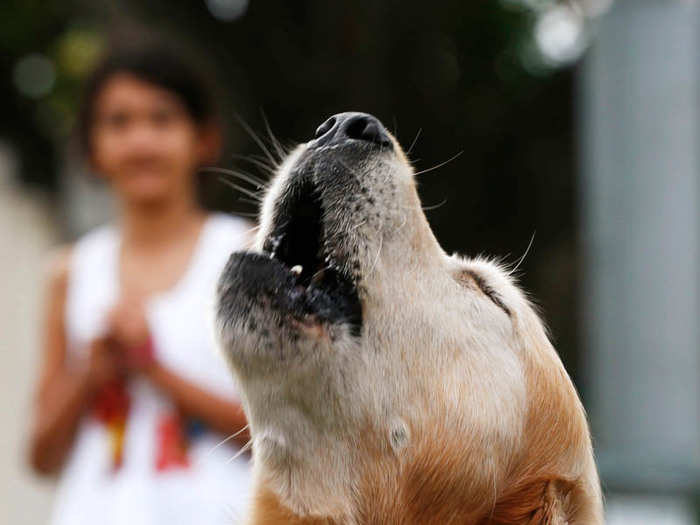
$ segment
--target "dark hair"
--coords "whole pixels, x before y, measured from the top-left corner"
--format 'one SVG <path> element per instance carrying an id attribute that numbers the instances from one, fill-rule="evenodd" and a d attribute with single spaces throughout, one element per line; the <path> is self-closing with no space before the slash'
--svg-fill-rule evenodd
<path id="1" fill-rule="evenodd" d="M 113 48 L 101 60 L 86 81 L 77 121 L 77 138 L 82 151 L 88 155 L 91 151 L 91 138 L 94 122 L 94 108 L 97 97 L 104 86 L 117 73 L 127 73 L 170 92 L 179 98 L 191 118 L 198 124 L 216 121 L 216 111 L 211 87 L 199 71 L 195 70 L 183 56 L 183 52 L 161 42 L 140 43 Z"/>

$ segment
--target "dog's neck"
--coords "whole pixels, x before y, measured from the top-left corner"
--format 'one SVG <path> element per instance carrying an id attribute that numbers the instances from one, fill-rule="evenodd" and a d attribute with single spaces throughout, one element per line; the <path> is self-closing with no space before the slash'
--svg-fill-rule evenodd
<path id="1" fill-rule="evenodd" d="M 260 486 L 258 493 L 267 494 L 255 507 L 271 515 L 308 516 L 330 516 L 342 523 L 352 524 L 353 464 L 358 453 L 350 448 L 347 443 L 330 436 L 314 437 L 312 442 L 305 446 L 296 446 L 269 432 L 263 432 L 255 438 L 255 463 L 259 468 L 256 477 Z M 278 523 L 274 520 L 253 521 L 253 523 Z M 318 523 L 312 520 L 307 523 Z"/>
<path id="2" fill-rule="evenodd" d="M 266 468 L 275 463 L 268 460 L 265 468 L 258 472 L 255 504 L 250 525 L 288 524 L 295 525 L 403 525 L 409 524 L 440 525 L 447 523 L 471 523 L 484 513 L 484 509 L 494 503 L 487 498 L 465 498 L 464 486 L 473 486 L 475 494 L 485 495 L 489 493 L 487 486 L 492 481 L 477 487 L 480 481 L 470 478 L 468 465 L 460 463 L 458 452 L 464 446 L 464 442 L 451 442 L 435 435 L 426 435 L 420 442 L 407 444 L 407 450 L 380 447 L 375 450 L 348 450 L 343 462 L 339 465 L 337 460 L 323 458 L 315 463 L 322 471 L 313 472 L 313 462 L 289 464 L 286 472 L 282 470 L 271 471 Z M 365 444 L 374 442 L 376 436 L 366 436 Z M 329 472 L 344 473 L 342 477 L 329 477 Z M 447 450 L 434 446 L 439 441 Z M 323 454 L 331 455 L 325 451 L 318 451 Z"/>

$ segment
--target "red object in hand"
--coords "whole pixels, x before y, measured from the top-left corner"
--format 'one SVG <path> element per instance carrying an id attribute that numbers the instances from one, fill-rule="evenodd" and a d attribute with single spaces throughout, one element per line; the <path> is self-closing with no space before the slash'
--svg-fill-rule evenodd
<path id="1" fill-rule="evenodd" d="M 126 384 L 123 378 L 106 383 L 96 394 L 94 401 L 94 412 L 97 419 L 106 424 L 118 420 L 126 420 L 130 403 L 129 395 L 126 389 Z"/>
<path id="2" fill-rule="evenodd" d="M 121 466 L 123 459 L 125 430 L 130 404 L 130 400 L 124 379 L 117 379 L 106 384 L 97 392 L 94 402 L 94 416 L 107 428 L 110 445 L 112 468 L 116 470 Z"/>
<path id="3" fill-rule="evenodd" d="M 189 458 L 187 452 L 187 441 L 185 435 L 183 421 L 181 417 L 177 414 L 169 414 L 162 417 L 158 425 L 157 434 L 158 449 L 156 463 L 156 468 L 158 472 L 176 468 L 188 468 L 190 464 Z"/>

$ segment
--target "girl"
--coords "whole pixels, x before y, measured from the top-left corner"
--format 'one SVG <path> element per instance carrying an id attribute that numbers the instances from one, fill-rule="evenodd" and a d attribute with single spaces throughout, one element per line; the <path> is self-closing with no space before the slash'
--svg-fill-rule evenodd
<path id="1" fill-rule="evenodd" d="M 246 421 L 226 366 L 213 347 L 209 314 L 215 283 L 229 253 L 244 246 L 248 227 L 242 220 L 206 212 L 196 204 L 195 173 L 200 165 L 216 162 L 221 138 L 210 99 L 200 80 L 176 53 L 162 46 L 155 45 L 114 52 L 101 62 L 88 82 L 80 119 L 80 139 L 93 169 L 107 180 L 116 197 L 120 214 L 119 224 L 96 229 L 56 257 L 49 280 L 43 366 L 38 387 L 30 451 L 32 466 L 41 473 L 61 472 L 53 525 L 230 523 L 243 513 L 249 487 L 248 457 L 232 458 L 247 441 Z M 224 437 L 234 435 L 227 444 L 216 447 Z"/>

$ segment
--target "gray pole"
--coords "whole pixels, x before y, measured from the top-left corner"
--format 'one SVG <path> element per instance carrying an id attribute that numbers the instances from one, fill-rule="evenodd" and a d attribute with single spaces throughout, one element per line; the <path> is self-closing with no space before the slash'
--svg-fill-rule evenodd
<path id="1" fill-rule="evenodd" d="M 700 334 L 698 327 L 700 280 L 699 252 L 700 144 L 699 6 L 696 2 L 676 0 L 619 0 L 608 15 L 600 21 L 596 38 L 582 69 L 580 111 L 582 157 L 581 198 L 585 283 L 582 289 L 585 343 L 586 394 L 600 469 L 612 503 L 623 500 L 614 495 L 624 492 L 640 494 L 639 501 L 651 501 L 648 495 L 664 493 L 679 502 L 699 489 L 700 471 Z M 638 523 L 694 523 L 682 503 L 677 505 L 677 521 L 634 521 Z"/>

